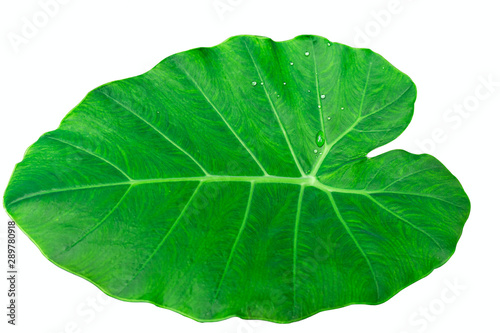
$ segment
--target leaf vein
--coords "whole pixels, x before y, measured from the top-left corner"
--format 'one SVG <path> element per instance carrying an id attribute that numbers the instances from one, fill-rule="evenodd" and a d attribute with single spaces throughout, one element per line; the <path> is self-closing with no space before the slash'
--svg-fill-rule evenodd
<path id="1" fill-rule="evenodd" d="M 273 112 L 277 120 L 286 142 L 288 146 L 297 167 L 302 176 L 306 175 L 305 174 L 296 156 L 293 148 L 290 141 L 287 133 L 284 127 L 278 114 L 275 106 L 270 97 L 265 84 L 264 83 L 263 87 L 265 94 Z M 250 51 L 246 42 L 244 41 L 246 48 L 247 52 L 249 55 L 256 70 L 258 75 L 261 82 L 264 82 L 260 71 L 257 65 L 253 56 Z"/>
<path id="2" fill-rule="evenodd" d="M 87 237 L 96 230 L 107 220 L 109 216 L 111 216 L 123 201 L 133 186 L 129 186 L 127 190 L 124 193 L 119 200 L 109 212 L 96 224 L 75 242 L 73 244 L 66 248 L 60 253 L 56 256 L 62 255 L 61 254 L 70 250 L 73 248 Z"/>
<path id="3" fill-rule="evenodd" d="M 371 116 L 385 109 L 395 103 L 400 99 L 406 94 L 412 86 L 413 85 L 409 85 L 408 88 L 403 91 L 397 98 L 375 111 L 361 117 L 361 119 L 363 119 Z"/>
<path id="4" fill-rule="evenodd" d="M 364 89 L 363 94 L 361 98 L 360 105 L 358 112 L 358 117 L 356 121 L 347 129 L 341 134 L 329 145 L 327 145 L 325 150 L 320 158 L 319 158 L 311 172 L 311 176 L 316 176 L 317 173 L 323 162 L 331 150 L 332 147 L 336 144 L 344 137 L 363 119 L 361 116 L 361 111 L 363 106 L 369 79 L 371 73 L 372 63 L 370 63 Z"/>
<path id="5" fill-rule="evenodd" d="M 331 192 L 325 192 L 328 196 L 331 204 L 338 218 L 348 234 L 364 258 L 370 271 L 374 281 L 376 287 L 377 295 L 377 300 L 380 299 L 380 291 L 379 284 L 374 271 L 372 264 L 364 250 L 362 248 L 350 229 L 346 222 L 343 218 L 336 204 Z"/>
<path id="6" fill-rule="evenodd" d="M 127 281 L 125 285 L 117 294 L 122 293 L 137 277 L 145 268 L 149 264 L 152 259 L 157 253 L 166 241 L 179 222 L 186 212 L 188 207 L 193 200 L 198 191 L 203 183 L 204 182 L 200 181 L 190 198 L 185 205 L 183 209 L 177 218 L 168 231 L 162 239 L 160 243 L 156 246 L 154 250 L 149 256 L 146 260 L 137 271 L 131 279 Z"/>
<path id="7" fill-rule="evenodd" d="M 369 199 L 380 207 L 394 216 L 398 219 L 404 222 L 412 227 L 416 230 L 422 233 L 432 240 L 441 250 L 442 246 L 438 243 L 436 239 L 429 234 L 424 230 L 418 227 L 406 219 L 402 217 L 398 214 L 381 203 L 370 195 L 366 195 Z"/>
<path id="8" fill-rule="evenodd" d="M 459 208 L 466 208 L 463 206 L 457 205 L 457 204 L 442 198 L 430 195 L 415 193 L 411 192 L 407 192 L 387 191 L 372 191 L 366 193 L 375 194 L 392 194 L 407 195 L 411 196 L 424 197 L 444 202 Z"/>
<path id="9" fill-rule="evenodd" d="M 111 96 L 100 90 L 97 91 L 113 101 L 124 109 L 128 111 L 154 130 L 159 134 L 166 140 L 191 159 L 202 171 L 205 175 L 209 175 L 209 174 L 197 159 L 196 159 L 189 153 L 166 135 L 155 126 L 123 103 Z"/>
<path id="10" fill-rule="evenodd" d="M 293 306 L 292 310 L 295 317 L 296 305 L 296 291 L 297 283 L 296 279 L 297 273 L 297 252 L 298 238 L 300 218 L 302 206 L 304 191 L 304 187 L 302 184 L 300 191 L 297 203 L 297 210 L 296 214 L 294 231 L 293 254 Z"/>
<path id="11" fill-rule="evenodd" d="M 204 91 L 199 84 L 185 68 L 177 62 L 177 65 L 188 77 L 197 89 L 216 112 L 222 120 L 226 126 L 236 138 L 242 146 L 249 154 L 253 159 L 265 175 L 269 175 L 266 170 L 258 159 L 232 127 L 225 118 L 220 111 L 211 100 Z"/>
<path id="12" fill-rule="evenodd" d="M 368 190 L 367 189 L 375 179 L 378 175 L 383 169 L 381 166 L 376 172 L 375 174 L 366 185 L 364 188 L 364 190 Z"/>
<path id="13" fill-rule="evenodd" d="M 245 228 L 248 218 L 250 209 L 252 202 L 254 192 L 255 182 L 252 181 L 251 183 L 248 200 L 243 220 L 236 238 L 231 249 L 230 254 L 226 262 L 225 268 L 222 275 L 217 287 L 215 298 L 217 298 L 219 294 L 221 286 L 229 268 L 229 266 L 232 261 L 233 256 L 242 234 Z"/>
<path id="14" fill-rule="evenodd" d="M 311 173 L 312 176 L 315 176 L 319 170 L 322 164 L 326 158 L 333 147 L 343 138 L 352 131 L 367 132 L 375 132 L 373 131 L 363 131 L 355 128 L 362 120 L 385 109 L 396 102 L 404 96 L 410 89 L 413 85 L 409 85 L 397 98 L 375 111 L 366 115 L 361 116 L 362 106 L 364 102 L 365 97 L 363 94 L 360 108 L 358 112 L 358 119 L 347 129 L 336 138 L 334 142 L 327 146 L 322 156 L 318 160 L 313 169 Z M 365 90 L 364 94 L 366 93 L 366 88 L 371 70 L 372 63 L 370 63 L 370 69 L 368 73 L 365 85 Z"/>
<path id="15" fill-rule="evenodd" d="M 407 178 L 422 172 L 439 168 L 440 167 L 431 167 L 433 168 L 422 169 L 415 172 L 409 174 L 400 178 L 392 182 L 388 185 L 381 189 L 382 192 L 391 186 Z"/>
<path id="16" fill-rule="evenodd" d="M 317 67 L 317 63 L 315 46 L 312 37 L 311 38 L 312 51 L 314 66 L 315 78 L 317 97 L 317 101 L 319 108 L 319 112 L 321 128 L 324 136 L 325 136 L 325 144 L 327 144 L 328 138 L 325 127 L 324 120 L 323 108 L 321 100 L 319 81 L 319 75 Z"/>
<path id="17" fill-rule="evenodd" d="M 129 180 L 133 180 L 129 175 L 116 165 L 103 157 L 96 154 L 84 148 L 66 141 L 62 140 L 61 139 L 49 136 L 46 136 L 46 138 L 63 143 L 70 146 L 85 152 L 92 156 L 96 157 L 96 158 L 100 159 L 108 164 L 113 167 L 121 173 Z"/>
<path id="18" fill-rule="evenodd" d="M 370 62 L 367 75 L 365 82 L 364 90 L 363 91 L 359 109 L 358 112 L 358 119 L 361 118 L 361 115 L 364 104 L 364 101 L 366 97 L 366 93 L 368 85 L 368 84 L 371 74 L 372 67 L 373 63 L 371 62 Z"/>

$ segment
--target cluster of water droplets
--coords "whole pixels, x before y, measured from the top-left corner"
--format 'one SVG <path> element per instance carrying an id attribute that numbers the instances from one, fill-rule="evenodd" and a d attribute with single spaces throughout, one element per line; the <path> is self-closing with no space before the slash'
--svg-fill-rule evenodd
<path id="1" fill-rule="evenodd" d="M 323 147 L 326 142 L 325 136 L 323 130 L 320 130 L 316 135 L 315 140 L 316 144 L 319 148 Z M 322 155 L 322 151 L 318 150 L 319 149 L 314 149 L 313 152 L 316 156 L 321 155 Z M 318 97 L 322 100 L 326 99 L 326 94 L 322 94 Z M 258 85 L 258 81 L 252 81 L 251 83 L 254 87 Z M 310 52 L 309 51 L 305 51 L 304 55 L 308 57 L 310 56 Z M 294 66 L 294 62 L 293 61 L 289 61 L 289 66 Z M 276 92 L 275 93 L 277 98 L 279 98 L 282 96 Z M 326 119 L 330 122 L 331 118 L 329 115 Z M 331 46 L 331 42 L 327 42 L 327 46 Z M 283 86 L 287 86 L 287 82 L 283 82 Z M 322 108 L 321 104 L 317 106 L 320 110 Z M 260 85 L 263 86 L 265 82 L 260 82 Z M 310 91 L 308 88 L 307 93 L 311 93 L 311 89 Z M 341 110 L 344 110 L 344 107 L 341 107 Z M 310 170 L 306 171 L 310 173 Z"/>

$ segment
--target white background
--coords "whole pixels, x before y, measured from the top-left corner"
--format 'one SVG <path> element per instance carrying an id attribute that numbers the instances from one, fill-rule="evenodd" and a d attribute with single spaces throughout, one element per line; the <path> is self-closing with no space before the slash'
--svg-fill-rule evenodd
<path id="1" fill-rule="evenodd" d="M 4 278 L 0 284 L 1 327 L 9 332 L 130 332 L 150 330 L 168 332 L 324 332 L 382 332 L 386 333 L 500 331 L 498 319 L 500 294 L 498 284 L 499 194 L 498 161 L 500 89 L 500 6 L 493 0 L 458 1 L 404 0 L 325 1 L 215 0 L 182 1 L 148 0 L 134 1 L 60 0 L 57 10 L 44 22 L 43 6 L 36 0 L 11 1 L 0 0 L 0 140 L 1 144 L 0 187 L 3 192 L 16 163 L 22 160 L 25 149 L 45 132 L 55 129 L 63 117 L 91 90 L 101 84 L 143 73 L 171 54 L 201 46 L 215 46 L 234 34 L 252 34 L 266 36 L 279 41 L 289 39 L 301 34 L 316 34 L 351 46 L 370 47 L 412 78 L 417 85 L 418 95 L 414 117 L 408 129 L 396 140 L 377 151 L 400 148 L 413 152 L 428 152 L 440 159 L 461 182 L 471 199 L 472 211 L 456 252 L 449 262 L 426 278 L 410 286 L 385 303 L 377 306 L 357 305 L 321 313 L 300 322 L 285 325 L 234 318 L 216 323 L 199 323 L 173 312 L 148 304 L 123 302 L 104 296 L 94 285 L 51 264 L 23 234 L 19 233 L 18 327 L 6 325 L 7 284 Z M 0 236 L 2 270 L 6 269 L 5 237 L 7 214 L 3 211 Z M 26 31 L 27 22 L 38 23 L 37 31 Z"/>

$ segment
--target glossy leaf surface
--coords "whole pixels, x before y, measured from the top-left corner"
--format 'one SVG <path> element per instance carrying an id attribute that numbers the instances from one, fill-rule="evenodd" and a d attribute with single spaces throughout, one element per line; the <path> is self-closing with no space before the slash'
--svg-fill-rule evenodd
<path id="1" fill-rule="evenodd" d="M 168 57 L 152 70 L 140 76 L 106 84 L 90 92 L 83 101 L 66 116 L 57 130 L 45 134 L 27 150 L 24 160 L 17 165 L 3 199 L 8 213 L 49 259 L 61 267 L 91 281 L 109 295 L 125 300 L 150 302 L 201 321 L 212 321 L 234 316 L 278 322 L 297 321 L 322 310 L 336 308 L 355 303 L 379 304 L 446 262 L 453 253 L 470 209 L 469 201 L 457 179 L 434 157 L 394 150 L 369 159 L 366 154 L 398 137 L 411 121 L 416 94 L 412 80 L 371 50 L 351 48 L 316 36 L 300 36 L 290 41 L 276 42 L 264 37 L 236 36 L 215 47 L 195 49 Z"/>

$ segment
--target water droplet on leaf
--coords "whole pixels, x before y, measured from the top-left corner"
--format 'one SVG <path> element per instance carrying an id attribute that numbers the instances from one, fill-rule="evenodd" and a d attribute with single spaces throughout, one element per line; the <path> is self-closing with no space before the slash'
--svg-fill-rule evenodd
<path id="1" fill-rule="evenodd" d="M 305 53 L 305 56 L 309 56 L 310 54 L 307 50 Z"/>
<path id="2" fill-rule="evenodd" d="M 321 130 L 317 133 L 316 138 L 316 142 L 318 147 L 322 147 L 324 145 L 325 141 L 323 130 L 322 132 Z"/>
<path id="3" fill-rule="evenodd" d="M 318 152 L 318 150 L 316 149 L 314 149 L 314 153 L 317 154 Z"/>
<path id="4" fill-rule="evenodd" d="M 321 97 L 321 99 L 325 99 L 326 97 L 327 96 L 323 94 L 319 97 Z"/>
<path id="5" fill-rule="evenodd" d="M 327 120 L 331 120 L 331 117 L 327 117 Z"/>
<path id="6" fill-rule="evenodd" d="M 290 65 L 293 66 L 295 64 L 292 62 L 290 62 Z"/>
<path id="7" fill-rule="evenodd" d="M 252 86 L 256 86 L 257 84 L 256 80 L 255 82 L 254 80 L 252 83 Z"/>

